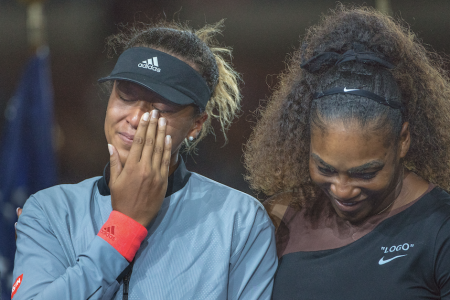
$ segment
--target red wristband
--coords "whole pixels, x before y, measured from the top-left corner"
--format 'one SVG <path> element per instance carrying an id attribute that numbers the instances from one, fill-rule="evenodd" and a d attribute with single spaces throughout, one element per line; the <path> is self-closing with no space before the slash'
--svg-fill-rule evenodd
<path id="1" fill-rule="evenodd" d="M 99 232 L 98 235 L 111 245 L 123 256 L 130 262 L 132 261 L 141 244 L 148 232 L 146 228 L 133 219 L 117 211 L 112 211 L 108 219 Z"/>

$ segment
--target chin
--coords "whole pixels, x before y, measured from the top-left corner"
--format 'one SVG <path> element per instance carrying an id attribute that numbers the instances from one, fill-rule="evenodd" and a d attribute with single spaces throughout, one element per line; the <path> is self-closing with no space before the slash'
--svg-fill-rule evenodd
<path id="1" fill-rule="evenodd" d="M 370 218 L 370 213 L 367 212 L 367 208 L 365 207 L 360 207 L 359 209 L 352 211 L 343 211 L 337 207 L 336 207 L 334 203 L 332 201 L 332 206 L 334 210 L 338 217 L 353 224 L 357 224 L 362 222 L 366 220 L 369 216 Z"/>
<path id="2" fill-rule="evenodd" d="M 367 217 L 368 216 L 364 217 L 358 215 L 354 216 L 351 216 L 337 213 L 340 218 L 353 224 L 358 224 L 363 222 Z"/>

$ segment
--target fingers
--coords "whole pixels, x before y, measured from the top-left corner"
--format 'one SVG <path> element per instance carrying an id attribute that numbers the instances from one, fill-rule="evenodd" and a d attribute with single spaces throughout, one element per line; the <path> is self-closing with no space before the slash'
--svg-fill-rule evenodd
<path id="1" fill-rule="evenodd" d="M 152 157 L 152 161 L 151 162 L 153 171 L 154 170 L 160 170 L 161 166 L 162 157 L 164 152 L 164 142 L 166 134 L 166 119 L 161 117 L 158 121 L 158 126 L 156 138 L 156 142 Z"/>
<path id="2" fill-rule="evenodd" d="M 152 158 L 152 156 L 154 149 L 156 141 L 156 132 L 158 125 L 158 117 L 159 115 L 157 110 L 153 110 L 151 113 L 151 116 L 147 131 L 146 137 L 145 144 L 142 154 L 141 159 L 144 164 L 151 164 Z"/>
<path id="3" fill-rule="evenodd" d="M 17 207 L 16 210 L 17 217 L 19 217 L 22 213 L 23 210 L 21 209 L 23 208 Z M 17 223 L 16 221 L 14 225 L 15 229 L 15 238 L 17 241 L 17 230 L 16 225 L 17 227 Z"/>
<path id="4" fill-rule="evenodd" d="M 137 163 L 140 161 L 146 137 L 147 128 L 149 123 L 149 116 L 150 116 L 149 112 L 145 112 L 142 116 L 139 124 L 133 139 L 133 143 L 131 147 L 129 155 L 127 159 L 127 164 L 132 163 L 130 164 Z"/>
<path id="5" fill-rule="evenodd" d="M 158 118 L 159 115 L 157 110 L 153 110 L 151 113 L 151 118 L 149 112 L 143 114 L 135 134 L 126 165 L 130 164 L 133 165 L 140 162 L 144 164 L 148 164 L 153 170 L 160 170 L 163 157 L 165 154 L 165 148 L 166 126 L 167 122 L 165 118 Z M 114 173 L 118 176 L 120 173 L 121 169 Z M 113 178 L 113 171 L 111 168 L 111 178 Z M 112 160 L 110 163 L 112 169 Z M 114 157 L 112 153 L 110 157 Z M 117 151 L 113 150 L 116 154 Z"/>
<path id="6" fill-rule="evenodd" d="M 122 166 L 120 160 L 119 154 L 118 152 L 113 145 L 109 144 L 108 143 L 108 148 L 110 155 L 110 176 L 109 185 L 110 185 L 115 182 L 117 178 L 120 174 L 122 170 Z"/>
<path id="7" fill-rule="evenodd" d="M 160 171 L 162 179 L 163 178 L 167 178 L 168 176 L 170 163 L 171 155 L 172 144 L 172 140 L 170 135 L 167 135 L 165 138 L 164 154 L 163 155 L 161 164 L 160 168 L 162 169 Z"/>

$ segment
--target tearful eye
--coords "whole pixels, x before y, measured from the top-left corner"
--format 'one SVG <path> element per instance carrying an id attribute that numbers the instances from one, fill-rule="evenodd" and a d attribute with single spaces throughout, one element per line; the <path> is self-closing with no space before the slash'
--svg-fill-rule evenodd
<path id="1" fill-rule="evenodd" d="M 165 114 L 170 112 L 168 111 L 155 108 L 153 109 L 157 110 L 160 114 Z"/>
<path id="2" fill-rule="evenodd" d="M 128 99 L 122 95 L 119 94 L 119 97 L 122 101 L 127 102 L 132 102 L 136 100 L 132 99 Z"/>
<path id="3" fill-rule="evenodd" d="M 156 110 L 161 114 L 165 114 L 174 113 L 173 109 L 169 109 L 169 110 L 156 107 L 154 107 L 156 106 L 152 104 L 152 108 Z"/>

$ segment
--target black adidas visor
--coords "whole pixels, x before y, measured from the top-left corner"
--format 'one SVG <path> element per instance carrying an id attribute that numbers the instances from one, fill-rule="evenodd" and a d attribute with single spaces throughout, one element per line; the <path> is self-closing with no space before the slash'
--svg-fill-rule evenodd
<path id="1" fill-rule="evenodd" d="M 129 81 L 140 85 L 153 91 L 168 101 L 181 105 L 195 104 L 204 110 L 211 96 L 211 92 L 206 82 L 199 73 L 186 63 L 166 53 L 153 49 L 145 47 L 133 47 L 125 51 L 120 55 L 116 64 L 113 70 L 109 76 L 101 78 L 97 81 L 102 82 L 110 80 L 120 80 Z"/>

